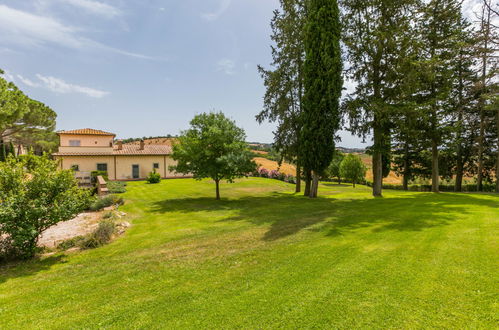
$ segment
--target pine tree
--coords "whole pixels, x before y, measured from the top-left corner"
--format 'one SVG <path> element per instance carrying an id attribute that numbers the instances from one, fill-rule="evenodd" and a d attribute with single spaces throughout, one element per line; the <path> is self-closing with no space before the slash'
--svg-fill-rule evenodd
<path id="1" fill-rule="evenodd" d="M 439 149 L 445 136 L 449 131 L 450 98 L 452 87 L 454 71 L 452 65 L 459 52 L 459 43 L 462 32 L 462 22 L 460 2 L 456 0 L 432 0 L 422 7 L 419 23 L 419 38 L 421 45 L 419 62 L 421 75 L 420 88 L 418 92 L 421 113 L 428 122 L 421 128 L 427 135 L 431 144 L 432 164 L 432 192 L 439 192 Z"/>
<path id="2" fill-rule="evenodd" d="M 277 123 L 277 128 L 274 134 L 274 147 L 286 160 L 296 162 L 296 193 L 301 191 L 301 162 L 299 158 L 299 136 L 301 128 L 299 117 L 302 111 L 303 87 L 303 64 L 305 60 L 304 40 L 305 8 L 304 0 L 280 0 L 281 9 L 274 12 L 274 16 L 271 22 L 272 34 L 271 38 L 275 44 L 271 47 L 272 59 L 272 70 L 265 69 L 261 66 L 258 67 L 266 88 L 264 99 L 264 109 L 255 117 L 260 124 L 266 120 Z"/>
<path id="3" fill-rule="evenodd" d="M 309 0 L 307 8 L 307 21 L 305 29 L 305 47 L 306 59 L 304 65 L 304 87 L 305 91 L 303 103 L 303 112 L 301 118 L 302 126 L 300 146 L 300 153 L 305 169 L 312 171 L 313 180 L 309 195 L 312 199 L 317 196 L 319 178 L 331 162 L 335 149 L 336 132 L 340 127 L 340 119 L 339 99 L 341 95 L 343 82 L 342 75 L 342 63 L 341 59 L 339 9 L 336 0 Z"/>
<path id="4" fill-rule="evenodd" d="M 388 164 L 389 160 L 383 159 L 383 155 L 388 155 L 390 151 L 391 135 L 394 119 L 399 117 L 400 104 L 406 102 L 400 97 L 407 84 L 405 77 L 408 69 L 413 70 L 408 64 L 409 54 L 413 48 L 413 37 L 411 19 L 418 0 L 393 0 L 377 1 L 355 0 L 342 0 L 343 14 L 343 40 L 347 50 L 347 59 L 350 65 L 347 69 L 348 78 L 356 83 L 355 92 L 349 95 L 344 103 L 343 109 L 348 115 L 351 131 L 363 137 L 372 134 L 373 138 L 372 154 L 373 162 L 373 196 L 382 196 L 383 163 Z"/>

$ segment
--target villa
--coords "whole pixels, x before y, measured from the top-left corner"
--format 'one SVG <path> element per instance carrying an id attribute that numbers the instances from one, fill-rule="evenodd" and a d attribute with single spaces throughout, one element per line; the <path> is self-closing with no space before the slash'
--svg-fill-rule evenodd
<path id="1" fill-rule="evenodd" d="M 171 158 L 172 148 L 168 145 L 145 145 L 143 141 L 138 144 L 124 144 L 120 141 L 115 141 L 115 134 L 95 129 L 86 128 L 66 131 L 59 131 L 58 134 L 60 141 L 59 151 L 53 154 L 54 158 L 60 160 L 60 165 L 62 169 L 72 169 L 78 172 L 107 171 L 109 180 L 137 180 L 146 178 L 149 173 L 154 170 L 159 173 L 164 178 L 182 177 L 182 175 L 169 171 L 169 166 L 174 165 L 175 161 Z"/>

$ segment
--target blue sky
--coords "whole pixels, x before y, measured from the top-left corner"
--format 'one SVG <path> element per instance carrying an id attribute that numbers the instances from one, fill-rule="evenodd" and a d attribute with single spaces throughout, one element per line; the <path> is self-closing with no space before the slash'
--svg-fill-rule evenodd
<path id="1" fill-rule="evenodd" d="M 256 68 L 257 63 L 268 67 L 270 60 L 270 19 L 278 4 L 276 0 L 31 0 L 0 0 L 0 67 L 6 71 L 6 75 L 31 97 L 47 104 L 58 113 L 57 129 L 71 129 L 89 127 L 115 132 L 120 138 L 176 134 L 188 127 L 188 123 L 195 114 L 212 110 L 220 110 L 236 120 L 237 124 L 245 129 L 250 141 L 272 142 L 272 124 L 259 125 L 253 120 L 262 107 L 263 85 Z M 361 147 L 360 140 L 343 131 L 341 146 Z"/>

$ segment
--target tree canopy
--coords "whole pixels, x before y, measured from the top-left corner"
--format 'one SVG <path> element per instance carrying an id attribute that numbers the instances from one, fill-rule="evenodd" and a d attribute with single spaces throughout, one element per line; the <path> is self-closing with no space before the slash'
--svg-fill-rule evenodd
<path id="1" fill-rule="evenodd" d="M 365 178 L 366 168 L 359 156 L 352 154 L 347 154 L 342 161 L 340 165 L 340 175 L 347 180 L 351 181 L 355 188 L 355 184 L 361 181 Z"/>
<path id="2" fill-rule="evenodd" d="M 210 178 L 214 180 L 216 184 L 216 199 L 220 199 L 219 183 L 222 179 L 231 182 L 236 178 L 245 176 L 255 170 L 256 166 L 252 159 L 254 154 L 249 150 L 245 140 L 246 136 L 244 130 L 236 126 L 235 122 L 226 117 L 221 111 L 217 113 L 205 113 L 195 116 L 190 123 L 191 128 L 182 132 L 179 138 L 178 143 L 173 146 L 173 152 L 172 157 L 178 164 L 169 168 L 179 173 L 190 175 L 197 179 Z"/>

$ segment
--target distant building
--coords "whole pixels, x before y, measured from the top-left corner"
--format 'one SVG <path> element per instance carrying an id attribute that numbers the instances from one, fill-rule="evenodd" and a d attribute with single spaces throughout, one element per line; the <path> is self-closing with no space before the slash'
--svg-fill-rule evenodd
<path id="1" fill-rule="evenodd" d="M 119 141 L 115 142 L 115 134 L 99 130 L 86 128 L 74 130 L 57 132 L 60 140 L 60 146 L 58 152 L 53 154 L 54 158 L 60 160 L 60 165 L 62 169 L 72 169 L 78 172 L 106 171 L 110 180 L 136 180 L 146 178 L 148 174 L 154 170 L 164 178 L 183 177 L 168 170 L 168 167 L 176 163 L 171 157 L 172 149 L 170 145 L 146 145 L 142 142 L 138 144 L 123 144 Z"/>

